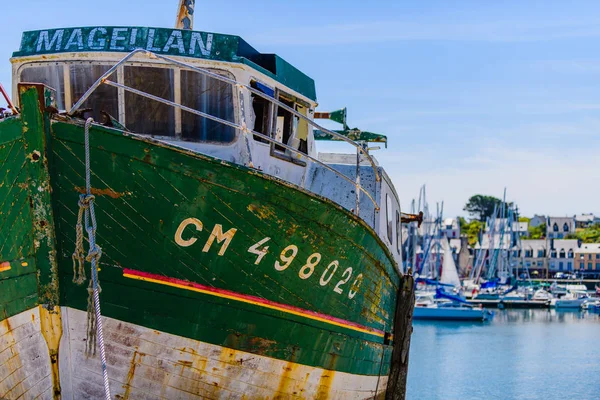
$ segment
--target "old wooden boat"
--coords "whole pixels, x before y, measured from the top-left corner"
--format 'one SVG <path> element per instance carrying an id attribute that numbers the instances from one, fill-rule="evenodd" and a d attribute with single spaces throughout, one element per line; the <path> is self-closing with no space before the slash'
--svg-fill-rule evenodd
<path id="1" fill-rule="evenodd" d="M 260 53 L 239 37 L 191 30 L 191 2 L 186 0 L 179 29 L 98 26 L 24 32 L 20 49 L 12 57 L 15 110 L 0 117 L 0 398 L 153 398 L 330 398 L 347 399 L 380 397 L 385 391 L 394 340 L 394 315 L 401 277 L 400 212 L 399 198 L 387 174 L 368 153 L 367 142 L 386 141 L 386 137 L 346 127 L 345 111 L 318 114 L 314 81 L 277 55 Z M 355 148 L 351 154 L 317 154 L 315 140 L 343 140 Z M 343 129 L 333 132 L 314 123 L 318 116 L 343 122 Z"/>

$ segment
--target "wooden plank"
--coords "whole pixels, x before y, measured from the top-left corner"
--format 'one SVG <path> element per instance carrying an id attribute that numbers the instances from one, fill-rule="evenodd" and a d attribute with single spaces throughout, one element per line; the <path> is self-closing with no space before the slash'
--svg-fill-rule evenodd
<path id="1" fill-rule="evenodd" d="M 413 329 L 412 324 L 412 320 L 415 298 L 414 290 L 415 286 L 413 275 L 404 275 L 401 288 L 397 300 L 397 304 L 394 325 L 394 347 L 392 357 L 391 366 L 385 399 L 388 400 L 404 400 L 406 395 L 406 388 L 408 369 L 410 341 Z"/>

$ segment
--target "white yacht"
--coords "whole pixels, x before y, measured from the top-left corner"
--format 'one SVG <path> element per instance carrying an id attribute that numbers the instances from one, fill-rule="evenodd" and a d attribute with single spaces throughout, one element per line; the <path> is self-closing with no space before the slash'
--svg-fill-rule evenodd
<path id="1" fill-rule="evenodd" d="M 566 295 L 558 299 L 551 301 L 551 306 L 558 308 L 566 308 L 577 309 L 581 308 L 584 303 L 589 302 L 594 300 L 586 291 L 580 290 L 569 290 Z"/>

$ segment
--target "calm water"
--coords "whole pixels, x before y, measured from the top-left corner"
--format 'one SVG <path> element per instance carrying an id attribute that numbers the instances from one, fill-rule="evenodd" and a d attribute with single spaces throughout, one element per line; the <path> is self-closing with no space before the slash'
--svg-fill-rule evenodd
<path id="1" fill-rule="evenodd" d="M 600 400 L 600 315 L 596 313 L 548 310 L 516 310 L 512 311 L 496 311 L 493 322 L 481 323 L 463 323 L 415 321 L 410 353 L 407 400 L 447 399 L 555 399 Z"/>

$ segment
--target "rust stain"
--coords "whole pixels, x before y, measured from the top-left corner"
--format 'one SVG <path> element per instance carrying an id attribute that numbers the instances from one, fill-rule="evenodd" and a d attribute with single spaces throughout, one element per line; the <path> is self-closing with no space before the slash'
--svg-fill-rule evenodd
<path id="1" fill-rule="evenodd" d="M 60 340 L 62 336 L 62 323 L 60 309 L 58 306 L 54 307 L 50 310 L 42 306 L 39 306 L 40 318 L 41 332 L 47 344 L 51 363 L 53 387 L 53 392 L 54 398 L 60 398 L 61 394 L 60 378 L 59 374 L 58 355 Z"/>
<path id="2" fill-rule="evenodd" d="M 255 204 L 249 204 L 247 208 L 251 213 L 255 214 L 258 218 L 262 220 L 269 219 L 276 217 L 276 215 L 275 211 L 271 208 L 267 206 L 259 206 Z"/>
<path id="3" fill-rule="evenodd" d="M 278 346 L 278 342 L 274 340 L 271 340 L 260 337 L 251 337 L 248 341 L 248 343 L 253 350 L 254 353 L 261 355 L 267 354 L 270 350 L 274 349 Z"/>
<path id="4" fill-rule="evenodd" d="M 293 362 L 287 362 L 282 368 L 282 373 L 281 373 L 276 393 L 274 399 L 280 399 L 287 398 L 291 395 L 296 396 L 300 395 L 305 389 L 302 381 L 296 379 L 299 373 L 298 370 L 301 366 Z"/>
<path id="5" fill-rule="evenodd" d="M 331 370 L 324 370 L 319 380 L 318 393 L 317 391 L 316 399 L 325 400 L 331 398 L 331 393 L 330 393 L 333 382 L 335 376 L 335 372 Z"/>
<path id="6" fill-rule="evenodd" d="M 3 321 L 2 320 L 2 325 L 4 325 L 6 330 L 6 334 L 11 334 L 12 336 L 12 328 L 10 324 L 10 323 L 8 318 Z"/>
<path id="7" fill-rule="evenodd" d="M 144 355 L 143 353 L 139 353 L 138 351 L 134 351 L 128 372 L 126 380 L 125 389 L 123 396 L 123 400 L 127 400 L 129 398 L 132 386 L 131 386 L 135 373 L 136 367 L 141 361 Z"/>
<path id="8" fill-rule="evenodd" d="M 91 188 L 91 193 L 95 196 L 107 196 L 112 198 L 115 199 L 122 197 L 126 195 L 130 195 L 133 193 L 129 192 L 117 192 L 114 190 L 110 188 L 101 189 L 95 188 Z M 75 190 L 80 193 L 83 194 L 87 193 L 85 188 L 76 186 Z"/>

